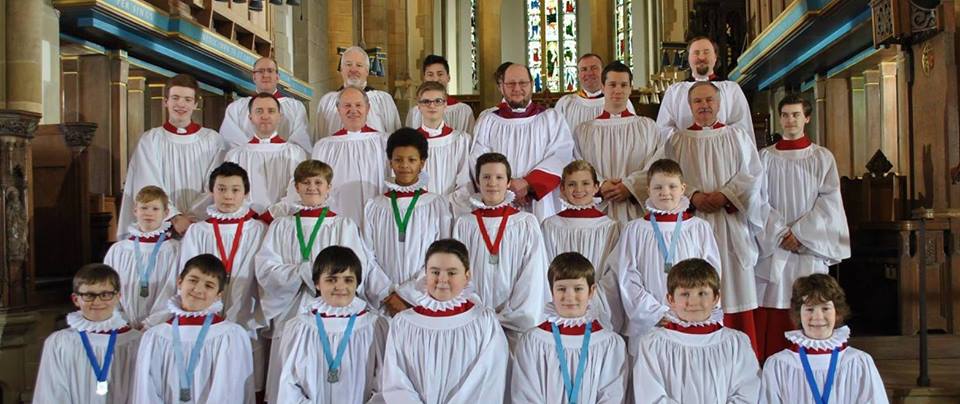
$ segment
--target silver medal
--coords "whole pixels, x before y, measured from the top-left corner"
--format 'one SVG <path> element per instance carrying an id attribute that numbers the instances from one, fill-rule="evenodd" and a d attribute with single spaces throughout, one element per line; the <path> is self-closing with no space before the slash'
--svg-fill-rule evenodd
<path id="1" fill-rule="evenodd" d="M 332 370 L 328 370 L 327 377 L 327 382 L 332 383 L 337 383 L 339 380 L 339 369 L 330 369 Z"/>
<path id="2" fill-rule="evenodd" d="M 181 402 L 189 402 L 191 399 L 191 392 L 189 388 L 181 388 L 180 391 L 180 396 L 179 398 Z"/>
<path id="3" fill-rule="evenodd" d="M 147 286 L 141 286 L 139 290 L 139 293 L 140 297 L 144 297 L 145 298 L 149 296 L 149 291 Z"/>
<path id="4" fill-rule="evenodd" d="M 670 263 L 665 263 L 664 266 L 664 271 L 665 273 L 669 273 L 672 267 L 672 264 Z"/>
<path id="5" fill-rule="evenodd" d="M 404 243 L 406 238 L 405 235 L 405 231 L 400 231 L 398 234 L 398 241 L 402 243 Z"/>
<path id="6" fill-rule="evenodd" d="M 489 256 L 488 262 L 492 265 L 498 265 L 499 261 L 499 255 L 497 254 L 493 254 Z"/>
<path id="7" fill-rule="evenodd" d="M 108 391 L 108 385 L 107 381 L 98 381 L 97 383 L 96 390 L 96 394 L 102 396 L 106 395 Z"/>

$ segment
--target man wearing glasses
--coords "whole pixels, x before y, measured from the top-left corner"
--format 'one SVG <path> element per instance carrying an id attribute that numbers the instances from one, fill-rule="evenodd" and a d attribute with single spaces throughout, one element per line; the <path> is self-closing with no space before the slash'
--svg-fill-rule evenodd
<path id="1" fill-rule="evenodd" d="M 555 190 L 559 185 L 563 167 L 573 159 L 573 142 L 570 130 L 562 115 L 557 111 L 532 102 L 532 77 L 527 66 L 509 62 L 504 69 L 498 69 L 496 80 L 504 100 L 496 107 L 481 114 L 474 131 L 475 137 L 472 155 L 476 157 L 489 152 L 497 152 L 505 155 L 519 177 L 511 179 L 510 189 L 515 195 L 515 202 L 527 211 L 533 213 L 540 221 L 560 211 L 560 202 L 558 194 Z"/>
<path id="2" fill-rule="evenodd" d="M 340 91 L 346 87 L 352 87 L 364 91 L 369 102 L 369 113 L 367 117 L 368 126 L 383 133 L 392 133 L 402 126 L 398 111 L 392 96 L 388 93 L 368 86 L 367 81 L 369 74 L 369 56 L 363 48 L 355 46 L 346 49 L 341 58 L 339 71 L 343 81 L 343 86 L 337 90 L 329 92 L 320 99 L 316 116 L 316 123 L 317 132 L 314 140 L 330 136 L 345 126 L 339 116 L 337 103 Z"/>
<path id="3" fill-rule="evenodd" d="M 279 101 L 282 117 L 277 127 L 277 134 L 284 139 L 301 147 L 309 154 L 312 148 L 312 141 L 308 130 L 305 105 L 298 100 L 282 95 L 278 89 L 279 77 L 278 66 L 272 58 L 262 57 L 255 62 L 253 70 L 253 80 L 256 87 L 256 93 L 265 93 L 272 94 Z M 248 106 L 252 97 L 247 96 L 237 99 L 228 106 L 219 132 L 223 137 L 229 148 L 237 147 L 249 142 L 255 136 L 255 128 L 249 117 Z"/>

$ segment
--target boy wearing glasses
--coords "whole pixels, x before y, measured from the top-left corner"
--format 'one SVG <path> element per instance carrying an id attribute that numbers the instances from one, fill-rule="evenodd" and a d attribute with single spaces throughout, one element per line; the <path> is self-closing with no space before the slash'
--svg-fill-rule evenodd
<path id="1" fill-rule="evenodd" d="M 427 188 L 431 191 L 449 198 L 458 186 L 469 183 L 469 157 L 471 138 L 469 134 L 457 129 L 446 121 L 449 109 L 448 103 L 449 97 L 443 84 L 431 81 L 427 81 L 420 85 L 417 91 L 417 108 L 413 109 L 419 111 L 417 118 L 423 123 L 417 130 L 427 139 L 431 158 L 427 160 L 424 169 L 427 174 Z"/>
<path id="2" fill-rule="evenodd" d="M 472 131 L 475 121 L 472 108 L 468 105 L 459 101 L 452 97 L 446 96 L 442 105 L 441 116 L 445 124 L 456 130 L 468 133 Z M 422 83 L 434 82 L 442 86 L 442 90 L 446 95 L 446 89 L 450 81 L 449 66 L 448 62 L 444 57 L 436 55 L 429 55 L 424 58 L 422 69 Z M 424 123 L 424 112 L 422 108 L 410 108 L 405 121 L 407 127 L 418 128 Z M 418 105 L 423 105 L 421 95 L 418 90 Z"/>
<path id="3" fill-rule="evenodd" d="M 69 328 L 54 332 L 45 341 L 33 398 L 33 402 L 42 403 L 128 403 L 132 387 L 132 379 L 141 333 L 131 328 L 116 309 L 119 301 L 119 275 L 109 266 L 102 264 L 90 264 L 81 268 L 74 277 L 72 301 L 79 310 L 67 315 L 66 320 Z"/>
<path id="4" fill-rule="evenodd" d="M 280 137 L 303 148 L 307 152 L 311 151 L 312 143 L 307 123 L 305 106 L 302 102 L 294 98 L 284 96 L 278 89 L 279 79 L 279 71 L 276 61 L 268 57 L 262 57 L 253 64 L 252 78 L 256 88 L 256 93 L 265 93 L 273 95 L 280 105 L 281 118 L 276 130 Z M 256 122 L 250 123 L 248 106 L 251 101 L 252 97 L 242 97 L 229 104 L 225 112 L 224 119 L 220 128 L 220 132 L 231 149 L 245 144 L 254 137 L 256 130 Z"/>

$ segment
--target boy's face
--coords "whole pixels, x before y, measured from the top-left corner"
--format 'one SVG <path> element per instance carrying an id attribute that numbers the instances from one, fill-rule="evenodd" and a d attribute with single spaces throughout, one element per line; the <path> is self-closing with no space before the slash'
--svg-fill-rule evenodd
<path id="1" fill-rule="evenodd" d="M 219 289 L 219 279 L 215 276 L 208 275 L 196 269 L 190 269 L 183 278 L 178 279 L 177 284 L 177 288 L 181 297 L 182 309 L 186 311 L 201 311 L 206 309 L 219 299 L 222 293 Z"/>
<path id="2" fill-rule="evenodd" d="M 141 231 L 148 232 L 158 229 L 161 225 L 168 212 L 167 206 L 163 205 L 159 199 L 146 202 L 135 202 L 134 216 Z"/>
<path id="3" fill-rule="evenodd" d="M 307 177 L 302 181 L 295 184 L 296 191 L 300 197 L 302 203 L 306 206 L 316 206 L 320 205 L 327 200 L 330 190 L 330 185 L 324 177 L 320 176 Z"/>
<path id="4" fill-rule="evenodd" d="M 629 73 L 611 71 L 607 73 L 606 80 L 603 84 L 604 101 L 609 109 L 614 110 L 624 108 L 629 101 L 629 98 L 632 92 L 632 85 Z"/>
<path id="5" fill-rule="evenodd" d="M 427 66 L 424 70 L 424 74 L 423 81 L 431 81 L 438 82 L 446 86 L 447 86 L 450 80 L 450 77 L 447 71 L 445 70 L 443 65 L 439 63 L 435 63 Z"/>
<path id="6" fill-rule="evenodd" d="M 800 314 L 801 324 L 805 335 L 810 338 L 817 339 L 827 339 L 831 337 L 836 324 L 836 313 L 834 304 L 831 300 L 830 302 L 815 304 L 802 304 Z"/>
<path id="7" fill-rule="evenodd" d="M 446 108 L 446 96 L 443 91 L 429 90 L 424 92 L 418 97 L 417 106 L 424 120 L 429 120 L 433 121 L 442 119 Z"/>
<path id="8" fill-rule="evenodd" d="M 470 278 L 470 273 L 456 255 L 448 253 L 434 253 L 428 259 L 426 265 L 426 288 L 429 295 L 439 301 L 447 301 L 459 296 L 468 283 Z"/>
<path id="9" fill-rule="evenodd" d="M 510 179 L 507 174 L 507 170 L 505 165 L 500 163 L 488 163 L 481 166 L 478 181 L 478 185 L 483 202 L 489 205 L 497 205 L 503 201 L 510 183 Z"/>
<path id="10" fill-rule="evenodd" d="M 239 176 L 220 176 L 215 179 L 213 193 L 214 204 L 218 211 L 225 213 L 232 213 L 237 211 L 242 206 L 246 196 L 246 192 L 242 178 Z"/>
<path id="11" fill-rule="evenodd" d="M 395 175 L 396 183 L 403 186 L 415 184 L 426 160 L 420 154 L 418 149 L 413 146 L 400 146 L 393 149 L 390 161 L 390 165 Z"/>
<path id="12" fill-rule="evenodd" d="M 805 126 L 810 121 L 810 117 L 804 115 L 803 104 L 785 104 L 780 112 L 780 121 L 783 131 L 783 138 L 792 139 L 798 138 L 803 135 Z"/>
<path id="13" fill-rule="evenodd" d="M 108 281 L 98 283 L 81 285 L 75 293 L 71 297 L 74 304 L 81 312 L 84 318 L 90 321 L 104 321 L 111 318 L 119 299 L 119 291 Z"/>
<path id="14" fill-rule="evenodd" d="M 335 274 L 327 272 L 321 274 L 315 286 L 326 303 L 335 307 L 344 307 L 350 304 L 354 297 L 358 286 L 357 279 L 353 272 L 348 270 Z"/>
<path id="15" fill-rule="evenodd" d="M 579 206 L 587 205 L 592 203 L 594 196 L 599 190 L 599 184 L 593 181 L 593 177 L 589 171 L 582 170 L 576 171 L 566 176 L 561 184 L 561 194 L 568 203 Z"/>
<path id="16" fill-rule="evenodd" d="M 670 308 L 680 319 L 689 322 L 697 322 L 706 321 L 719 301 L 719 294 L 717 294 L 708 286 L 700 286 L 691 288 L 677 287 L 672 294 L 667 294 L 667 301 Z"/>
<path id="17" fill-rule="evenodd" d="M 197 109 L 198 105 L 197 95 L 194 89 L 188 87 L 172 86 L 168 91 L 168 95 L 164 100 L 164 104 L 167 110 L 168 116 L 168 120 L 172 122 L 189 122 L 192 116 L 193 112 Z"/>
<path id="18" fill-rule="evenodd" d="M 685 191 L 685 186 L 680 176 L 657 172 L 650 178 L 648 188 L 648 193 L 655 208 L 666 211 L 671 211 L 677 208 Z"/>
<path id="19" fill-rule="evenodd" d="M 580 278 L 576 279 L 554 280 L 552 290 L 553 301 L 558 315 L 562 317 L 571 318 L 581 317 L 586 314 L 588 303 L 595 293 L 596 285 L 590 286 L 585 278 Z"/>

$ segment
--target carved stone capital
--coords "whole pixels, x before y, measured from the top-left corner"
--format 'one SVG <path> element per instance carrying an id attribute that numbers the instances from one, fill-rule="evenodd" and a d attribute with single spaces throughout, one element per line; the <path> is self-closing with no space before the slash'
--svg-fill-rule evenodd
<path id="1" fill-rule="evenodd" d="M 25 111 L 18 110 L 0 109 L 0 136 L 11 136 L 23 138 L 28 140 L 33 138 L 40 118 L 41 114 Z"/>
<path id="2" fill-rule="evenodd" d="M 94 136 L 98 125 L 93 122 L 66 122 L 59 125 L 60 132 L 64 137 L 65 142 L 74 152 L 79 153 L 89 146 Z"/>

